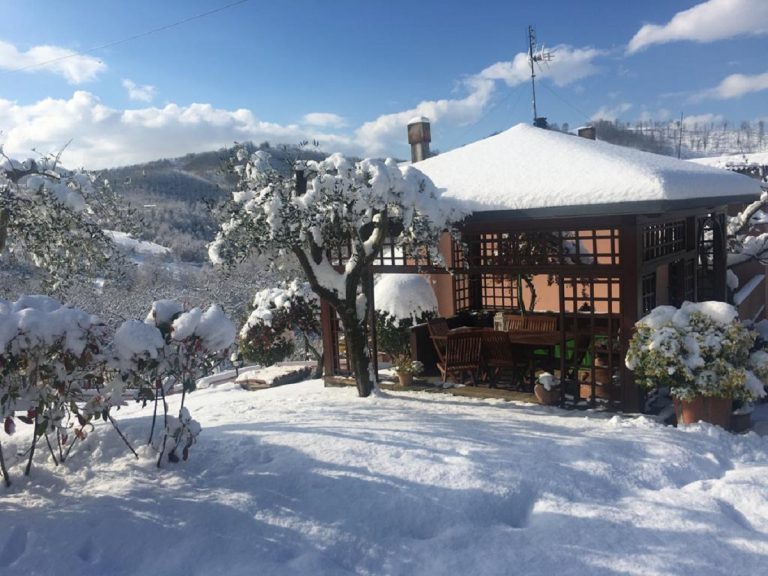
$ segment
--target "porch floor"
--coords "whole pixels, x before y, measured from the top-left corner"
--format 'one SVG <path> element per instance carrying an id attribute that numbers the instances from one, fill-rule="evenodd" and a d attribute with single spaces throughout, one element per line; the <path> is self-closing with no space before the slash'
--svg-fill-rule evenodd
<path id="1" fill-rule="evenodd" d="M 443 387 L 440 377 L 417 377 L 412 386 L 402 386 L 397 382 L 389 380 L 382 380 L 379 385 L 384 390 L 439 393 L 448 394 L 455 396 L 502 399 L 508 401 L 516 401 L 539 404 L 535 394 L 504 388 L 491 388 L 486 385 L 472 386 L 459 386 Z M 341 376 L 325 376 L 324 381 L 326 387 L 338 387 L 355 386 L 354 379 Z"/>

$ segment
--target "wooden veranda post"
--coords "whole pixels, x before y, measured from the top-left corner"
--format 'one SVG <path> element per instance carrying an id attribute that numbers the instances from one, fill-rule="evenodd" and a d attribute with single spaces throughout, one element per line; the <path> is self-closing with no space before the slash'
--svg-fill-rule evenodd
<path id="1" fill-rule="evenodd" d="M 640 253 L 641 248 L 639 227 L 636 217 L 624 217 L 619 228 L 619 244 L 621 268 L 620 309 L 621 314 L 620 327 L 620 345 L 621 359 L 620 374 L 622 386 L 622 409 L 627 412 L 636 412 L 640 410 L 640 395 L 639 390 L 634 381 L 633 373 L 625 366 L 623 361 L 627 353 L 629 341 L 633 333 L 635 324 L 641 315 L 642 303 L 640 284 L 642 277 L 639 273 L 641 260 Z"/>

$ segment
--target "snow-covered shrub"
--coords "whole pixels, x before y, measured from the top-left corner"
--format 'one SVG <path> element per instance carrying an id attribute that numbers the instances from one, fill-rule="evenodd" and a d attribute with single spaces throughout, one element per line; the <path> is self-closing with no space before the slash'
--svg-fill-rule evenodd
<path id="1" fill-rule="evenodd" d="M 144 322 L 132 320 L 124 323 L 116 332 L 113 349 L 113 363 L 119 372 L 121 381 L 136 390 L 136 399 L 145 403 L 154 401 L 154 413 L 156 418 L 158 405 L 162 401 L 164 424 L 164 431 L 159 447 L 158 466 L 165 455 L 172 463 L 179 460 L 178 449 L 182 451 L 182 459 L 187 459 L 189 450 L 200 431 L 200 425 L 191 418 L 184 404 L 186 394 L 194 390 L 197 379 L 211 373 L 214 367 L 227 358 L 235 339 L 236 328 L 219 306 L 213 305 L 204 311 L 197 307 L 185 311 L 181 304 L 172 300 L 159 300 L 154 303 Z M 177 384 L 181 387 L 182 397 L 178 419 L 169 415 L 165 397 Z M 154 439 L 155 417 L 148 440 L 151 445 Z"/>
<path id="2" fill-rule="evenodd" d="M 235 327 L 218 306 L 212 306 L 205 312 L 195 308 L 186 312 L 174 301 L 156 301 L 146 322 L 133 320 L 123 323 L 116 332 L 110 346 L 107 327 L 95 317 L 81 310 L 63 305 L 48 296 L 23 296 L 13 303 L 0 300 L 0 418 L 7 436 L 15 433 L 18 421 L 33 426 L 25 474 L 29 474 L 37 446 L 43 438 L 53 460 L 57 464 L 65 461 L 76 442 L 85 438 L 94 427 L 92 422 L 99 419 L 110 422 L 129 448 L 133 449 L 118 427 L 110 411 L 123 403 L 123 394 L 126 388 L 135 388 L 137 401 L 155 401 L 155 416 L 159 400 L 163 401 L 165 426 L 158 463 L 165 454 L 171 462 L 187 456 L 201 429 L 184 406 L 184 394 L 194 389 L 196 380 L 210 372 L 215 364 L 226 358 L 235 336 Z M 182 391 L 181 407 L 178 418 L 169 417 L 165 395 L 175 383 L 180 383 Z M 10 483 L 4 455 L 0 444 L 0 467 L 6 483 Z"/>
<path id="3" fill-rule="evenodd" d="M 321 365 L 321 355 L 312 344 L 312 340 L 316 338 L 320 331 L 319 316 L 319 300 L 307 283 L 295 280 L 280 287 L 264 289 L 255 294 L 250 315 L 240 331 L 240 350 L 246 359 L 268 366 L 285 359 L 293 353 L 297 338 L 301 338 L 302 343 L 315 357 Z"/>
<path id="4" fill-rule="evenodd" d="M 392 367 L 397 374 L 403 374 L 418 375 L 422 373 L 424 369 L 424 364 L 420 361 L 411 359 L 410 355 L 404 354 L 400 354 L 392 357 Z"/>
<path id="5" fill-rule="evenodd" d="M 376 312 L 376 333 L 378 349 L 392 356 L 408 354 L 410 349 L 410 328 L 416 324 L 425 322 L 437 314 L 437 302 L 436 297 L 427 277 L 419 274 L 385 274 L 378 278 L 374 287 L 374 300 Z"/>
<path id="6" fill-rule="evenodd" d="M 669 387 L 674 397 L 688 401 L 698 396 L 749 399 L 765 396 L 764 383 L 768 374 L 768 354 L 761 350 L 753 351 L 757 334 L 749 330 L 738 320 L 735 308 L 729 304 L 713 301 L 698 303 L 685 302 L 679 309 L 671 306 L 658 306 L 636 324 L 636 331 L 631 340 L 626 360 L 627 367 L 634 372 L 638 383 L 646 387 Z"/>
<path id="7" fill-rule="evenodd" d="M 105 364 L 106 332 L 104 325 L 96 318 L 81 310 L 61 305 L 57 300 L 43 296 L 23 296 L 14 302 L 0 301 L 0 413 L 6 434 L 14 434 L 17 420 L 34 426 L 26 473 L 29 473 L 38 440 L 44 437 L 54 460 L 64 461 L 77 440 L 85 438 L 91 425 L 91 419 L 103 416 L 96 402 L 86 402 L 86 390 L 99 388 L 103 381 Z M 9 482 L 4 460 L 0 460 L 7 483 Z"/>

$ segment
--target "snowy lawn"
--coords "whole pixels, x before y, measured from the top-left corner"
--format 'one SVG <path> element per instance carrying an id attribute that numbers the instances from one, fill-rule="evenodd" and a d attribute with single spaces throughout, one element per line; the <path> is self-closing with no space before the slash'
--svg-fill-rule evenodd
<path id="1" fill-rule="evenodd" d="M 355 574 L 452 575 L 518 574 L 539 575 L 764 574 L 768 565 L 768 439 L 756 435 L 734 436 L 704 424 L 682 429 L 666 428 L 648 421 L 496 401 L 461 399 L 436 394 L 390 393 L 367 399 L 357 399 L 355 389 L 324 389 L 320 380 L 256 392 L 246 392 L 227 384 L 193 393 L 186 402 L 204 429 L 187 462 L 155 469 L 153 456 L 144 449 L 138 462 L 126 452 L 115 432 L 105 426 L 90 436 L 66 466 L 54 468 L 42 448 L 31 478 L 23 478 L 20 463 L 13 465 L 14 486 L 0 491 L 0 575 L 26 575 L 217 574 L 268 575 Z M 132 405 L 115 413 L 128 436 L 139 444 L 151 412 Z M 76 466 L 89 450 L 96 456 L 91 466 Z M 3 438 L 6 455 L 15 453 L 7 437 Z"/>

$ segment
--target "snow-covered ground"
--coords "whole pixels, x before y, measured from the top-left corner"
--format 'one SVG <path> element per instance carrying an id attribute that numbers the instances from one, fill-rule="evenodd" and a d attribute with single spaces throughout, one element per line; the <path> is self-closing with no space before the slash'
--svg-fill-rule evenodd
<path id="1" fill-rule="evenodd" d="M 101 426 L 82 444 L 66 466 L 53 467 L 42 448 L 31 479 L 22 477 L 20 463 L 13 464 L 14 486 L 0 489 L 0 575 L 239 575 L 328 574 L 477 575 L 764 574 L 768 565 L 768 439 L 754 434 L 736 436 L 704 424 L 676 430 L 645 420 L 489 400 L 476 400 L 424 393 L 386 393 L 360 400 L 353 389 L 324 388 L 319 380 L 256 392 L 247 392 L 225 383 L 190 394 L 187 404 L 204 429 L 187 462 L 158 469 L 146 448 L 136 461 L 109 427 Z M 139 445 L 151 413 L 132 404 L 115 413 L 125 433 Z M 6 455 L 14 452 L 7 437 L 2 438 Z M 78 466 L 91 451 L 93 464 Z"/>

